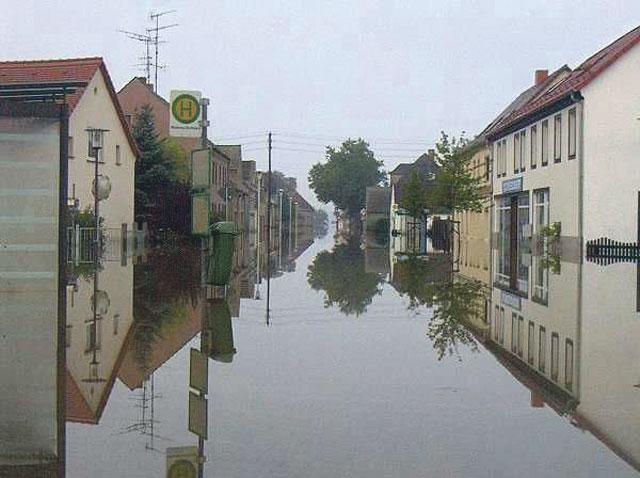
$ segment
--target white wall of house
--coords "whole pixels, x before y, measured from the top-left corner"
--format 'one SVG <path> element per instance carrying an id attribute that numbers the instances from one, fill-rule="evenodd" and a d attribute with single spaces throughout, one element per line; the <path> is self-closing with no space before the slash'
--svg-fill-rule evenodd
<path id="1" fill-rule="evenodd" d="M 562 236 L 578 237 L 578 199 L 579 191 L 578 187 L 579 169 L 578 164 L 581 159 L 580 146 L 579 110 L 581 105 L 573 105 L 550 115 L 528 126 L 494 141 L 493 145 L 494 165 L 493 172 L 494 196 L 502 194 L 502 186 L 504 181 L 519 177 L 523 178 L 522 191 L 529 191 L 530 201 L 530 223 L 533 223 L 533 199 L 530 194 L 537 189 L 549 188 L 549 223 L 561 222 Z M 577 111 L 577 151 L 575 159 L 569 159 L 568 132 L 568 111 L 575 107 Z M 515 135 L 525 131 L 524 164 L 524 172 L 514 173 L 514 151 Z M 559 162 L 554 161 L 555 115 L 561 115 L 561 153 Z M 501 169 L 498 160 L 497 144 L 506 139 L 506 174 L 500 177 L 496 176 Z M 547 146 L 548 162 L 546 166 L 542 166 L 542 124 L 545 120 L 548 125 L 548 139 Z M 534 147 L 536 166 L 534 170 L 531 165 L 532 143 L 532 126 L 536 127 L 536 139 Z M 494 231 L 499 227 L 497 219 L 494 223 Z"/>
<path id="2" fill-rule="evenodd" d="M 640 90 L 640 45 L 636 45 L 621 57 L 582 91 L 584 98 L 584 110 L 585 194 L 584 198 L 585 212 L 584 234 L 585 240 L 594 239 L 604 236 L 618 241 L 637 241 L 638 193 L 640 189 Z"/>
<path id="3" fill-rule="evenodd" d="M 132 225 L 134 218 L 134 200 L 135 156 L 119 118 L 101 71 L 97 70 L 70 117 L 69 124 L 69 135 L 73 144 L 70 148 L 69 173 L 69 196 L 72 197 L 75 189 L 75 197 L 79 199 L 81 211 L 88 207 L 93 208 L 92 182 L 94 177 L 94 160 L 88 157 L 88 143 L 86 127 L 109 129 L 104 138 L 103 163 L 99 163 L 99 173 L 109 176 L 112 186 L 112 190 L 109 198 L 100 202 L 99 213 L 105 220 L 104 226 L 108 228 L 120 228 L 122 224 Z M 119 145 L 120 164 L 116 163 L 116 150 Z"/>
<path id="4" fill-rule="evenodd" d="M 580 364 L 581 397 L 577 412 L 581 418 L 586 418 L 593 428 L 598 430 L 606 441 L 636 463 L 640 463 L 640 415 L 638 411 L 638 384 L 640 380 L 637 369 L 634 365 L 640 361 L 640 349 L 637 345 L 637 338 L 640 333 L 640 314 L 636 312 L 637 266 L 631 263 L 615 264 L 604 267 L 591 263 L 585 263 L 583 267 L 582 322 Z"/>
<path id="5" fill-rule="evenodd" d="M 578 300 L 578 280 L 579 264 L 562 263 L 562 275 L 549 275 L 548 300 L 546 304 L 523 298 L 520 301 L 520 309 L 514 308 L 509 300 L 503 300 L 505 293 L 496 287 L 492 289 L 491 334 L 490 338 L 529 366 L 531 370 L 557 385 L 575 397 L 579 396 L 579 384 L 577 380 L 579 325 L 577 308 Z M 517 334 L 520 317 L 523 317 L 520 347 L 517 346 L 519 338 L 515 337 L 516 351 L 512 353 L 512 318 L 515 314 L 517 320 L 516 329 Z M 557 356 L 557 377 L 552 376 L 552 334 L 557 334 L 558 351 Z M 544 357 L 544 370 L 540 369 L 540 327 L 545 328 Z M 499 328 L 499 320 L 504 313 L 504 341 L 496 340 L 496 332 Z M 529 361 L 529 322 L 533 323 L 532 357 L 533 361 Z M 511 300 L 518 300 L 514 295 L 508 295 Z M 567 351 L 567 338 L 570 344 Z"/>

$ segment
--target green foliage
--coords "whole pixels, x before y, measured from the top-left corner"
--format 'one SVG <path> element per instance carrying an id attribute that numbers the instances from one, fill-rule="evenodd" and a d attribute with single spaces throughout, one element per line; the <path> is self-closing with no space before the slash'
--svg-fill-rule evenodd
<path id="1" fill-rule="evenodd" d="M 358 316 L 366 311 L 367 307 L 371 303 L 374 296 L 382 293 L 381 284 L 385 281 L 381 275 L 365 272 L 365 262 L 364 253 L 360 247 L 360 241 L 356 238 L 350 238 L 346 243 L 336 245 L 331 252 L 325 251 L 318 254 L 308 269 L 307 276 L 310 286 L 315 290 L 325 290 L 325 307 L 337 305 L 342 313 L 349 315 L 354 314 Z"/>
<path id="2" fill-rule="evenodd" d="M 153 207 L 157 202 L 160 194 L 169 186 L 176 182 L 176 168 L 174 163 L 164 154 L 157 137 L 155 129 L 153 111 L 149 105 L 145 105 L 136 116 L 133 128 L 133 135 L 141 155 L 136 163 L 135 180 L 135 215 L 137 219 L 147 220 L 152 213 Z"/>
<path id="3" fill-rule="evenodd" d="M 165 161 L 172 163 L 173 167 L 173 179 L 178 182 L 184 184 L 188 184 L 190 180 L 190 155 L 177 141 L 172 138 L 167 138 L 160 143 L 161 153 Z"/>
<path id="4" fill-rule="evenodd" d="M 441 140 L 436 143 L 437 161 L 441 167 L 435 178 L 435 185 L 428 197 L 429 208 L 433 210 L 442 209 L 453 211 L 461 211 L 465 210 L 477 212 L 482 212 L 483 208 L 482 197 L 480 193 L 481 178 L 475 177 L 469 166 L 476 149 L 469 146 L 469 142 L 464 136 L 464 131 L 459 138 L 449 136 L 445 132 L 441 132 Z"/>
<path id="5" fill-rule="evenodd" d="M 321 209 L 316 209 L 314 212 L 314 218 L 313 216 L 314 224 L 314 232 L 316 236 L 321 237 L 326 235 L 328 231 L 329 225 L 329 215 L 325 210 Z"/>
<path id="6" fill-rule="evenodd" d="M 423 215 L 423 211 L 428 207 L 427 198 L 427 193 L 426 188 L 417 172 L 413 170 L 409 179 L 402 189 L 402 196 L 400 202 L 400 207 L 407 211 L 408 215 L 414 218 L 419 218 Z"/>
<path id="7" fill-rule="evenodd" d="M 482 301 L 481 284 L 476 282 L 445 282 L 431 285 L 429 295 L 433 295 L 435 307 L 427 328 L 427 335 L 431 340 L 440 360 L 447 356 L 455 355 L 461 361 L 459 345 L 467 347 L 474 353 L 478 350 L 477 343 L 468 325 L 473 318 L 478 315 L 478 306 Z"/>
<path id="8" fill-rule="evenodd" d="M 389 238 L 390 222 L 388 218 L 382 218 L 377 221 L 374 226 L 374 235 L 377 243 L 384 245 L 388 244 Z"/>
<path id="9" fill-rule="evenodd" d="M 365 205 L 365 195 L 367 187 L 381 184 L 385 178 L 385 173 L 382 169 L 383 162 L 376 160 L 367 142 L 362 139 L 353 140 L 348 138 L 339 148 L 326 147 L 326 162 L 313 165 L 309 173 L 309 184 L 319 200 L 324 203 L 332 202 L 340 209 L 344 211 L 352 218 L 359 218 L 360 211 Z"/>
<path id="10" fill-rule="evenodd" d="M 555 222 L 548 225 L 543 226 L 540 231 L 540 235 L 544 237 L 549 238 L 558 239 L 561 234 L 561 222 Z"/>

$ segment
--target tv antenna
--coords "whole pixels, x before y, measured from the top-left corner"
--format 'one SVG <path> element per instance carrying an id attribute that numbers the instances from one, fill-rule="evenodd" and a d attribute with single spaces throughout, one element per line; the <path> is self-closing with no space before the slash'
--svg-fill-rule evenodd
<path id="1" fill-rule="evenodd" d="M 118 29 L 117 31 L 124 34 L 131 39 L 145 43 L 145 55 L 142 57 L 143 63 L 136 65 L 144 67 L 147 84 L 151 84 L 151 69 L 154 68 L 154 76 L 153 89 L 157 94 L 158 88 L 158 69 L 166 68 L 166 65 L 160 65 L 158 61 L 159 51 L 159 45 L 166 42 L 160 40 L 159 32 L 179 25 L 176 23 L 164 25 L 160 25 L 160 17 L 174 12 L 177 10 L 169 10 L 150 14 L 150 19 L 155 26 L 146 29 L 146 33 L 141 33 Z M 152 45 L 154 49 L 154 55 L 152 58 L 151 49 Z"/>
<path id="2" fill-rule="evenodd" d="M 157 94 L 158 84 L 158 70 L 159 66 L 158 59 L 159 31 L 179 26 L 177 23 L 162 25 L 159 24 L 160 17 L 176 12 L 176 10 L 168 10 L 156 13 L 151 13 L 150 16 L 151 21 L 156 23 L 154 27 L 147 29 L 147 35 L 152 38 L 152 42 L 155 48 L 155 58 L 154 65 L 155 69 L 154 84 L 154 90 Z"/>
<path id="3" fill-rule="evenodd" d="M 141 59 L 145 61 L 140 66 L 145 66 L 145 74 L 148 85 L 150 83 L 151 69 L 151 65 L 150 46 L 152 41 L 152 37 L 148 34 L 143 34 L 119 29 L 118 32 L 123 33 L 129 38 L 135 40 L 140 41 L 145 43 L 145 47 L 146 55 Z"/>

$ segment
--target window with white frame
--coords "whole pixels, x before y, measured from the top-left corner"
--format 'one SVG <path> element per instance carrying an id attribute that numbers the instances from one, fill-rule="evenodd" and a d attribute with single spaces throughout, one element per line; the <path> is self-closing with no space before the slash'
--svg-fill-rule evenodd
<path id="1" fill-rule="evenodd" d="M 539 330 L 538 353 L 538 368 L 540 372 L 545 373 L 546 371 L 546 331 L 545 327 L 540 326 Z"/>
<path id="2" fill-rule="evenodd" d="M 559 363 L 559 338 L 558 334 L 554 332 L 551 337 L 551 362 L 550 371 L 551 379 L 555 381 L 559 380 L 558 379 Z"/>
<path id="3" fill-rule="evenodd" d="M 576 142 L 577 138 L 576 127 L 576 108 L 571 108 L 568 113 L 568 151 L 569 159 L 574 159 L 576 155 Z"/>
<path id="4" fill-rule="evenodd" d="M 541 165 L 545 167 L 548 163 L 549 153 L 549 133 L 548 120 L 544 120 L 541 125 Z"/>
<path id="5" fill-rule="evenodd" d="M 535 336 L 535 325 L 533 321 L 529 321 L 528 326 L 528 332 L 527 355 L 527 361 L 532 367 L 534 364 L 534 358 Z"/>
<path id="6" fill-rule="evenodd" d="M 530 160 L 531 168 L 534 169 L 537 167 L 537 125 L 532 125 L 530 133 Z"/>
<path id="7" fill-rule="evenodd" d="M 526 167 L 526 130 L 522 130 L 520 134 L 520 170 L 521 172 L 525 171 Z"/>
<path id="8" fill-rule="evenodd" d="M 116 145 L 115 155 L 116 157 L 115 159 L 116 163 L 114 164 L 119 165 L 121 165 L 122 164 L 121 159 L 121 149 L 120 145 Z"/>
<path id="9" fill-rule="evenodd" d="M 514 134 L 513 155 L 514 173 L 518 173 L 520 168 L 521 161 L 520 156 L 521 151 L 520 146 L 520 133 Z"/>
<path id="10" fill-rule="evenodd" d="M 537 252 L 532 259 L 533 273 L 533 300 L 546 305 L 548 301 L 549 268 L 545 263 L 548 251 L 547 238 L 542 236 L 542 232 L 545 227 L 549 225 L 549 189 L 534 190 L 534 233 L 537 241 L 536 246 Z"/>
<path id="11" fill-rule="evenodd" d="M 562 114 L 557 114 L 554 118 L 554 162 L 560 162 L 562 155 Z"/>
<path id="12" fill-rule="evenodd" d="M 565 346 L 565 386 L 568 390 L 572 390 L 573 386 L 573 376 L 574 360 L 573 343 L 570 339 L 566 339 Z"/>

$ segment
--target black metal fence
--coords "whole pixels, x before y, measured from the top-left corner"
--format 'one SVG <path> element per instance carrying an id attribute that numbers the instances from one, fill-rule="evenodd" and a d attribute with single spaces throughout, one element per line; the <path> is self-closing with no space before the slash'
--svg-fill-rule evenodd
<path id="1" fill-rule="evenodd" d="M 445 220 L 435 217 L 432 222 L 431 233 L 431 239 L 433 248 L 447 253 L 451 253 L 453 244 L 453 221 Z"/>
<path id="2" fill-rule="evenodd" d="M 638 244 L 632 242 L 626 243 L 617 241 L 607 238 L 601 238 L 593 240 L 587 241 L 586 246 L 586 256 L 588 261 L 602 265 L 606 265 L 617 262 L 636 262 L 640 260 L 640 248 Z"/>

